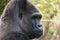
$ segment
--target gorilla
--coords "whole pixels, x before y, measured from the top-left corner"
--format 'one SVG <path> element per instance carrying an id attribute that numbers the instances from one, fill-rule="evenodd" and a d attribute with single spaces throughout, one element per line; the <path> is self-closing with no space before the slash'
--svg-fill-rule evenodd
<path id="1" fill-rule="evenodd" d="M 0 40 L 31 40 L 35 38 L 39 38 L 43 33 L 43 28 L 40 22 L 40 21 L 42 17 L 41 12 L 32 4 L 28 1 L 26 0 L 10 0 L 8 4 L 6 6 L 0 18 Z"/>

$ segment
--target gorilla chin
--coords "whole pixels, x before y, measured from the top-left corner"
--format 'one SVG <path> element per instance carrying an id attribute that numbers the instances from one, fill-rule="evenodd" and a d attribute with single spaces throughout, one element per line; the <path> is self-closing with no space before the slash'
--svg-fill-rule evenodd
<path id="1" fill-rule="evenodd" d="M 39 30 L 39 31 L 34 30 L 30 33 L 29 34 L 29 38 L 31 39 L 38 38 L 43 35 L 43 30 Z"/>
<path id="2" fill-rule="evenodd" d="M 29 35 L 30 40 L 31 39 L 38 38 L 42 35 L 43 35 L 43 32 L 34 32 L 30 34 Z"/>

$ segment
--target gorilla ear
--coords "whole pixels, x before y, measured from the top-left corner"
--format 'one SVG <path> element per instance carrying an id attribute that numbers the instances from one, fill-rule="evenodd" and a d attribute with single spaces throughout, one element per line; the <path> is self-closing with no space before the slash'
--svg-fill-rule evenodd
<path id="1" fill-rule="evenodd" d="M 19 5 L 21 5 L 18 7 L 25 10 L 26 8 L 26 6 L 27 0 L 17 0 Z"/>

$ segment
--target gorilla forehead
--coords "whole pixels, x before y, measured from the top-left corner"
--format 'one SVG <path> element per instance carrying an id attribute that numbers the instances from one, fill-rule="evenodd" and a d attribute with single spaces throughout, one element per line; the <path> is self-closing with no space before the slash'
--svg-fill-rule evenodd
<path id="1" fill-rule="evenodd" d="M 40 12 L 39 11 L 34 5 L 29 2 L 28 1 L 26 6 L 27 12 L 32 12 L 32 13 L 36 12 Z"/>

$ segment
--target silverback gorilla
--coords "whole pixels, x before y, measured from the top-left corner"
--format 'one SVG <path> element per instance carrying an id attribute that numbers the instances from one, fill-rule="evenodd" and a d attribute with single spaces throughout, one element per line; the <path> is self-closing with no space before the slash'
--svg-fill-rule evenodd
<path id="1" fill-rule="evenodd" d="M 40 21 L 42 17 L 41 13 L 34 7 L 35 6 L 28 1 L 26 0 L 10 0 L 10 1 L 6 6 L 3 12 L 3 13 L 0 18 L 0 40 L 31 40 L 35 38 L 39 38 L 43 33 L 43 28 L 41 24 L 40 25 Z"/>

